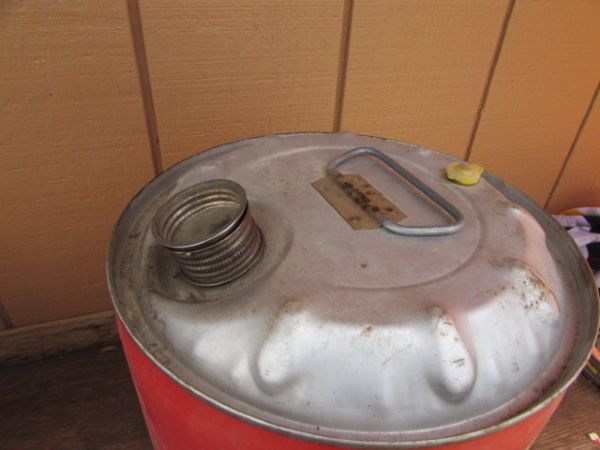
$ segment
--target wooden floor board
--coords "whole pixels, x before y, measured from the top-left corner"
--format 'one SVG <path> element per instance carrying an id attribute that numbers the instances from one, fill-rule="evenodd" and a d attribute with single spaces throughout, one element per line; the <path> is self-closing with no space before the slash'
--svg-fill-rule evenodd
<path id="1" fill-rule="evenodd" d="M 91 349 L 44 361 L 0 369 L 0 448 L 15 450 L 63 449 L 84 450 L 145 450 L 151 447 L 135 392 L 121 348 L 116 346 L 101 350 Z M 568 392 L 563 402 L 531 450 L 567 449 L 572 450 L 591 450 L 600 448 L 589 440 L 586 434 L 594 431 L 600 433 L 600 391 L 581 377 Z"/>
<path id="2" fill-rule="evenodd" d="M 133 385 L 120 347 L 115 347 L 110 351 L 100 352 L 97 348 L 38 363 L 31 363 L 0 370 L 0 396 L 2 403 L 0 410 L 0 448 L 19 450 L 24 449 L 133 449 L 138 450 L 151 448 Z"/>

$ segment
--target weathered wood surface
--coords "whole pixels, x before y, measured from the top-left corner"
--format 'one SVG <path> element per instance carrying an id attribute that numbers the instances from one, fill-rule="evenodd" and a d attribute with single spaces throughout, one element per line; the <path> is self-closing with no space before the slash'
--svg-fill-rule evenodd
<path id="1" fill-rule="evenodd" d="M 55 356 L 92 347 L 118 343 L 118 337 L 115 324 L 115 317 L 113 311 L 107 311 L 79 317 L 12 329 L 0 331 L 0 367 L 32 361 L 37 361 L 50 356 Z"/>
<path id="2" fill-rule="evenodd" d="M 125 1 L 24 0 L 20 1 L 0 1 L 0 116 L 2 124 L 0 128 L 0 249 L 0 317 L 6 327 L 19 327 L 103 311 L 111 307 L 105 279 L 106 253 L 111 230 L 123 208 L 139 188 L 154 176 Z"/>
<path id="3" fill-rule="evenodd" d="M 117 345 L 100 350 L 96 349 L 79 352 L 40 363 L 31 363 L 0 370 L 0 396 L 2 403 L 0 410 L 0 448 L 14 450 L 67 450 L 113 449 L 118 450 L 149 450 L 151 447 L 135 392 L 122 351 Z"/>

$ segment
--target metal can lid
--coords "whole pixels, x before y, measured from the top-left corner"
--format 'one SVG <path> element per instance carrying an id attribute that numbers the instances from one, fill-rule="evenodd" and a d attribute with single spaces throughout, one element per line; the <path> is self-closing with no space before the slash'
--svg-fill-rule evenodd
<path id="1" fill-rule="evenodd" d="M 582 369 L 594 343 L 598 325 L 597 294 L 587 265 L 559 225 L 533 202 L 487 172 L 475 186 L 461 186 L 445 179 L 445 167 L 456 159 L 409 144 L 346 133 L 305 133 L 260 138 L 229 144 L 192 157 L 161 174 L 134 198 L 117 223 L 109 252 L 108 279 L 114 305 L 126 328 L 144 352 L 167 374 L 204 401 L 255 424 L 290 435 L 336 445 L 414 447 L 455 442 L 500 429 L 544 407 L 566 387 Z M 170 250 L 151 231 L 153 218 L 164 208 L 197 183 L 215 179 L 232 179 L 247 191 L 247 206 L 264 242 L 259 259 L 240 276 L 214 287 L 199 287 L 188 282 Z M 339 165 L 342 186 L 376 214 L 352 216 L 354 201 L 344 203 L 344 196 L 314 188 L 314 182 L 325 177 L 327 165 L 355 147 L 374 147 L 389 157 L 392 166 L 367 156 Z M 392 167 L 395 161 L 443 199 L 419 192 Z M 175 244 L 193 245 L 213 237 L 212 230 L 201 232 L 199 240 L 183 238 Z M 396 235 L 404 229 L 428 228 L 431 235 Z M 233 222 L 239 209 L 234 205 L 225 216 Z"/>

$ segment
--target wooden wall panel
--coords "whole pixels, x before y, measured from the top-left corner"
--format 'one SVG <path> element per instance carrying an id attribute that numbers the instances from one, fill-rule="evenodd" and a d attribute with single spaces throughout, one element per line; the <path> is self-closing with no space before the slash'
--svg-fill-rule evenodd
<path id="1" fill-rule="evenodd" d="M 343 1 L 268 1 L 178 0 L 170 2 L 159 0 L 140 0 L 141 16 L 164 166 L 168 166 L 196 152 L 230 141 L 260 135 L 290 131 L 331 131 L 333 124 L 342 29 Z"/>
<path id="2" fill-rule="evenodd" d="M 0 76 L 0 114 L 2 121 L 0 132 L 0 197 L 2 216 L 0 222 L 0 298 L 16 327 L 103 310 L 110 309 L 104 274 L 105 256 L 111 227 L 128 200 L 153 174 L 125 3 L 111 1 L 23 0 L 0 2 L 0 53 L 2 57 Z"/>
<path id="3" fill-rule="evenodd" d="M 481 164 L 525 192 L 540 204 L 544 205 L 586 111 L 600 75 L 600 2 L 593 0 L 566 1 L 556 0 L 548 1 L 518 0 L 515 5 L 479 127 L 475 139 L 470 159 Z"/>
<path id="4" fill-rule="evenodd" d="M 596 92 L 592 109 L 589 116 L 584 125 L 571 155 L 564 169 L 549 203 L 548 207 L 551 212 L 556 213 L 566 209 L 581 206 L 593 206 L 600 207 L 600 106 L 597 93 Z"/>
<path id="5" fill-rule="evenodd" d="M 408 141 L 443 151 L 464 158 L 507 9 L 508 2 L 493 0 L 464 0 L 453 2 L 442 0 L 412 1 L 361 0 L 354 3 L 341 129 Z"/>
<path id="6" fill-rule="evenodd" d="M 343 129 L 415 142 L 478 162 L 545 203 L 578 132 L 600 75 L 600 2 L 593 0 L 560 1 L 502 0 L 346 1 L 342 0 L 278 1 L 139 0 L 152 92 L 145 95 L 154 102 L 165 167 L 200 150 L 232 140 L 277 132 L 333 130 L 340 119 Z M 134 55 L 126 2 L 69 0 L 0 1 L 0 118 L 0 203 L 3 209 L 0 224 L 0 327 L 27 325 L 110 309 L 104 278 L 104 261 L 110 230 L 124 204 L 154 173 Z M 600 205 L 600 176 L 600 112 L 596 100 L 548 205 L 552 211 L 579 205 Z M 348 53 L 344 42 L 345 6 L 353 4 Z M 344 82 L 342 118 L 337 89 L 339 80 Z M 473 148 L 467 148 L 474 129 Z M 475 119 L 484 105 L 480 123 Z"/>

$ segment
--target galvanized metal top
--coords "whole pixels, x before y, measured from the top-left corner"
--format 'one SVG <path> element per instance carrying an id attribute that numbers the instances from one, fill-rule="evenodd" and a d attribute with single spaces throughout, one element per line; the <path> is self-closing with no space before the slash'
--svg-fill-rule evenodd
<path id="1" fill-rule="evenodd" d="M 380 447 L 429 445 L 460 440 L 499 429 L 544 406 L 573 380 L 593 346 L 598 314 L 596 295 L 587 266 L 560 226 L 524 196 L 488 174 L 475 186 L 460 186 L 445 179 L 444 170 L 451 157 L 412 145 L 347 133 L 305 133 L 258 138 L 226 145 L 190 158 L 165 172 L 142 190 L 125 211 L 115 229 L 109 255 L 108 276 L 114 304 L 127 329 L 145 353 L 173 379 L 216 406 L 253 423 L 295 436 L 327 443 Z M 172 256 L 154 238 L 149 226 L 158 209 L 170 198 L 190 186 L 211 179 L 229 179 L 241 184 L 247 193 L 249 208 L 264 237 L 264 254 L 257 264 L 236 280 L 220 287 L 202 288 L 186 282 Z M 464 228 L 452 235 L 424 237 L 398 236 L 381 229 L 355 231 L 310 184 L 324 176 L 327 163 L 359 145 L 377 148 L 402 165 L 456 207 L 464 219 Z M 449 217 L 378 160 L 363 158 L 344 163 L 339 172 L 360 174 L 407 216 L 402 225 L 445 225 Z"/>

